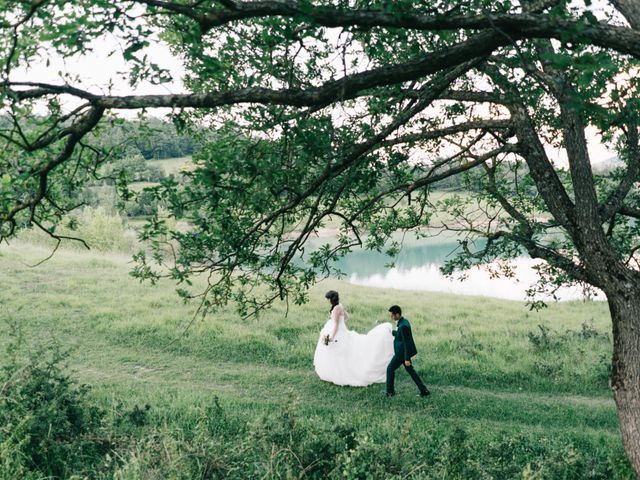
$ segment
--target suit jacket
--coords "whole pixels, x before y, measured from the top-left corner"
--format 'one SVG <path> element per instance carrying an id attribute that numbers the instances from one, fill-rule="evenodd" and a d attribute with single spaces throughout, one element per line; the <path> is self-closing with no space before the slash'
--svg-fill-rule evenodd
<path id="1" fill-rule="evenodd" d="M 394 353 L 405 360 L 409 360 L 418 353 L 412 336 L 411 327 L 409 322 L 406 318 L 402 317 L 397 321 L 397 329 L 392 332 L 394 336 Z"/>

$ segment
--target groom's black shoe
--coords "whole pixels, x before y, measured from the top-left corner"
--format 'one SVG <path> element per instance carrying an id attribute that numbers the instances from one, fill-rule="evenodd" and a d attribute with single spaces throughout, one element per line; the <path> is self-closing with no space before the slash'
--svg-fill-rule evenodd
<path id="1" fill-rule="evenodd" d="M 428 389 L 424 389 L 426 390 L 420 392 L 418 396 L 421 397 L 425 397 L 430 395 L 430 391 Z"/>
<path id="2" fill-rule="evenodd" d="M 384 391 L 383 390 L 382 395 L 386 397 L 391 397 L 395 396 L 395 392 L 390 392 Z"/>

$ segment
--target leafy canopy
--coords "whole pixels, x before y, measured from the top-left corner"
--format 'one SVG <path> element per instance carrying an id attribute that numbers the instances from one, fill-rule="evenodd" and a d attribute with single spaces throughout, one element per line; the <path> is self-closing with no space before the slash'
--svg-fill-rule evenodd
<path id="1" fill-rule="evenodd" d="M 194 168 L 179 179 L 168 178 L 147 190 L 179 224 L 171 229 L 162 217 L 153 217 L 140 234 L 149 246 L 137 254 L 134 275 L 152 281 L 169 276 L 181 284 L 180 295 L 201 297 L 203 311 L 235 300 L 242 313 L 252 313 L 278 298 L 305 302 L 307 287 L 332 271 L 331 261 L 357 246 L 398 253 L 391 233 L 403 230 L 426 236 L 441 228 L 461 234 L 461 253 L 446 266 L 446 272 L 522 253 L 546 260 L 540 289 L 553 289 L 569 281 L 607 289 L 608 279 L 598 268 L 611 264 L 636 276 L 640 218 L 637 61 L 640 57 L 639 12 L 626 1 L 614 1 L 606 9 L 590 2 L 543 1 L 269 1 L 45 1 L 0 2 L 2 59 L 2 152 L 0 156 L 0 236 L 9 238 L 22 228 L 35 226 L 62 240 L 55 227 L 75 206 L 74 195 L 110 157 L 100 132 L 123 111 L 168 107 L 175 126 L 199 139 Z M 161 85 L 181 79 L 185 93 L 148 95 L 110 93 L 108 72 L 101 88 L 86 84 L 70 70 L 55 83 L 20 81 L 23 69 L 34 61 L 65 56 L 70 64 L 108 40 L 125 65 L 124 76 L 133 91 L 145 82 Z M 622 166 L 600 176 L 591 173 L 587 138 L 595 132 L 618 153 Z M 461 176 L 469 194 L 435 202 L 431 191 L 451 176 Z M 184 65 L 184 74 L 164 69 L 150 54 L 152 48 L 168 48 Z M 337 240 L 311 252 L 306 241 L 329 225 L 337 230 Z M 568 161 L 559 163 L 549 156 L 549 147 L 563 148 Z M 189 287 L 195 274 L 207 277 L 205 291 Z"/>

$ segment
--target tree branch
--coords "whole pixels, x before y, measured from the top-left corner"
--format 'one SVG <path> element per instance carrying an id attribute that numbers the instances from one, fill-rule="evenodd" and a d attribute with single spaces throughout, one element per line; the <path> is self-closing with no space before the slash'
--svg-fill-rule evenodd
<path id="1" fill-rule="evenodd" d="M 640 153 L 638 137 L 638 126 L 634 124 L 628 126 L 627 134 L 628 165 L 624 176 L 617 187 L 600 206 L 599 211 L 602 222 L 606 222 L 619 210 L 627 195 L 633 186 L 640 178 Z"/>
<path id="2" fill-rule="evenodd" d="M 640 30 L 640 4 L 638 4 L 637 0 L 609 0 L 615 7 L 625 18 L 632 27 L 637 30 Z"/>
<path id="3" fill-rule="evenodd" d="M 496 183 L 495 174 L 495 169 L 488 167 L 485 163 L 485 168 L 489 180 L 488 187 L 489 192 L 500 204 L 504 210 L 522 226 L 529 235 L 533 235 L 533 231 L 531 225 L 526 217 L 509 202 L 505 196 L 501 194 Z"/>
<path id="4" fill-rule="evenodd" d="M 513 125 L 510 120 L 486 120 L 476 120 L 422 133 L 409 134 L 387 140 L 380 144 L 384 147 L 407 143 L 412 143 L 420 141 L 425 141 L 444 137 L 448 135 L 467 132 L 471 130 L 498 130 L 511 128 Z"/>
<path id="5" fill-rule="evenodd" d="M 495 92 L 469 91 L 455 90 L 451 90 L 443 93 L 440 98 L 442 100 L 448 100 L 479 103 L 491 103 L 509 105 L 512 101 L 512 100 Z"/>
<path id="6" fill-rule="evenodd" d="M 512 104 L 510 108 L 515 126 L 522 156 L 526 161 L 537 188 L 553 216 L 565 229 L 573 234 L 575 233 L 575 208 L 551 163 L 548 158 L 525 106 L 521 104 Z"/>
<path id="7" fill-rule="evenodd" d="M 338 163 L 328 164 L 322 173 L 301 192 L 285 205 L 276 209 L 257 222 L 245 234 L 240 243 L 242 244 L 248 241 L 259 231 L 266 233 L 269 228 L 262 228 L 266 225 L 270 225 L 281 215 L 294 209 L 317 191 L 323 185 L 332 179 L 337 177 L 359 162 L 370 152 L 392 133 L 426 108 L 454 81 L 478 63 L 480 59 L 460 66 L 444 74 L 422 89 L 422 98 L 417 102 L 409 106 L 403 111 L 390 123 L 369 139 L 352 147 Z"/>
<path id="8" fill-rule="evenodd" d="M 505 145 L 480 155 L 474 156 L 475 158 L 471 161 L 462 163 L 456 167 L 449 168 L 444 172 L 432 175 L 431 172 L 425 177 L 405 186 L 408 191 L 412 191 L 417 189 L 437 182 L 444 179 L 463 172 L 480 165 L 502 153 L 514 153 L 519 151 L 519 146 L 515 144 L 507 144 Z"/>
<path id="9" fill-rule="evenodd" d="M 630 217 L 638 219 L 640 219 L 640 209 L 636 208 L 634 208 L 623 205 L 618 209 L 617 213 Z"/>
<path id="10" fill-rule="evenodd" d="M 556 251 L 545 247 L 536 243 L 533 240 L 518 236 L 513 238 L 527 249 L 527 251 L 532 258 L 539 258 L 545 260 L 552 266 L 560 269 L 566 272 L 575 279 L 596 286 L 600 284 L 595 278 L 593 278 L 585 268 L 575 263 L 570 259 L 562 255 Z"/>
<path id="11" fill-rule="evenodd" d="M 104 109 L 94 107 L 90 110 L 73 125 L 68 130 L 68 138 L 61 152 L 56 156 L 44 164 L 36 173 L 39 180 L 37 190 L 30 199 L 22 200 L 24 199 L 17 200 L 13 208 L 0 216 L 0 225 L 6 222 L 13 224 L 16 215 L 20 212 L 26 209 L 31 210 L 32 214 L 36 207 L 45 196 L 48 188 L 48 176 L 54 169 L 68 160 L 74 152 L 75 147 L 81 140 L 85 134 L 92 130 L 102 117 Z"/>
<path id="12" fill-rule="evenodd" d="M 504 43 L 504 39 L 489 33 L 475 36 L 469 40 L 436 52 L 430 53 L 416 60 L 378 68 L 346 76 L 341 79 L 327 82 L 319 87 L 304 89 L 283 89 L 279 90 L 257 87 L 228 91 L 184 94 L 119 96 L 97 95 L 65 85 L 51 85 L 22 82 L 9 84 L 13 86 L 37 86 L 36 89 L 11 92 L 19 98 L 34 98 L 51 94 L 61 94 L 65 93 L 88 100 L 94 105 L 106 109 L 134 109 L 163 107 L 180 108 L 213 108 L 218 106 L 245 103 L 258 103 L 297 106 L 306 106 L 321 107 L 336 102 L 355 98 L 367 90 L 421 78 L 431 74 L 451 68 L 477 58 L 483 58 Z"/>
<path id="13" fill-rule="evenodd" d="M 419 12 L 396 11 L 389 13 L 378 10 L 356 10 L 336 7 L 304 5 L 295 0 L 233 2 L 233 8 L 212 9 L 205 13 L 198 13 L 186 6 L 155 0 L 136 0 L 137 3 L 163 7 L 174 12 L 183 14 L 197 22 L 200 26 L 201 31 L 205 33 L 216 27 L 240 20 L 276 16 L 303 19 L 317 25 L 331 28 L 340 27 L 351 27 L 366 28 L 381 27 L 428 31 L 467 29 L 493 31 L 500 28 L 502 34 L 493 34 L 502 37 L 506 34 L 515 40 L 526 38 L 554 38 L 566 42 L 585 43 L 613 49 L 640 59 L 640 33 L 625 27 L 620 27 L 602 22 L 592 23 L 586 22 L 582 19 L 553 19 L 536 13 L 557 2 L 540 2 L 531 6 L 527 13 L 512 14 L 494 13 L 475 15 L 447 15 L 433 14 L 429 15 Z M 629 0 L 618 0 L 619 4 L 631 4 Z"/>
<path id="14" fill-rule="evenodd" d="M 578 112 L 575 104 L 578 100 L 578 93 L 571 84 L 566 74 L 548 61 L 542 60 L 542 67 L 544 72 L 549 78 L 547 84 L 558 102 L 562 121 L 563 143 L 568 158 L 575 201 L 575 218 L 579 228 L 574 233 L 574 240 L 579 240 L 577 235 L 590 237 L 581 239 L 578 243 L 585 243 L 604 239 L 598 209 L 598 203 L 585 132 L 586 125 L 582 114 Z M 550 41 L 540 41 L 537 46 L 537 51 L 543 55 L 554 55 L 555 51 Z"/>

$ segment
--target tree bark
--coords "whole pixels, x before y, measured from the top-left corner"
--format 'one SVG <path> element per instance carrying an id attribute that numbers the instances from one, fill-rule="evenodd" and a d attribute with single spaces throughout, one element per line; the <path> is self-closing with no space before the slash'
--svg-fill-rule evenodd
<path id="1" fill-rule="evenodd" d="M 640 29 L 640 3 L 636 0 L 612 0 L 611 2 L 622 14 L 632 27 L 637 30 Z"/>
<path id="2" fill-rule="evenodd" d="M 640 478 L 640 283 L 637 272 L 627 270 L 614 288 L 606 291 L 613 324 L 613 340 L 614 344 L 611 380 L 611 387 L 613 391 L 625 450 L 638 478 Z"/>

